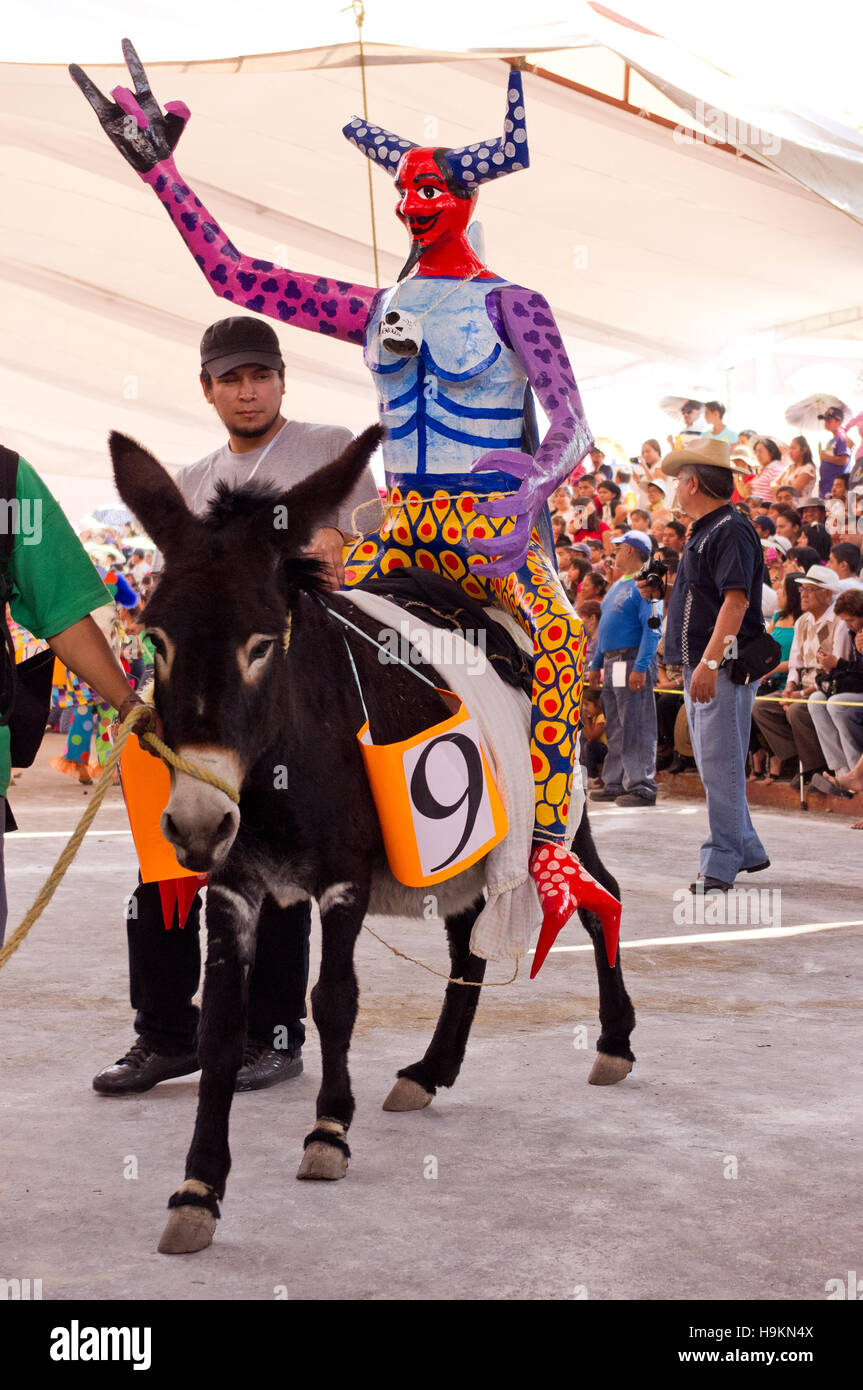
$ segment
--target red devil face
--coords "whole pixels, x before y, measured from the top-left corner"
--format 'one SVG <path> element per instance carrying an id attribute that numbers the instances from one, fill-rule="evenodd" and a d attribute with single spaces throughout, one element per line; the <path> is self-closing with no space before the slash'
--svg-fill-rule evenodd
<path id="1" fill-rule="evenodd" d="M 406 226 L 414 244 L 424 254 L 429 248 L 444 241 L 450 245 L 457 261 L 461 264 L 465 251 L 473 257 L 465 240 L 465 233 L 475 201 L 470 197 L 461 197 L 451 191 L 435 159 L 433 149 L 408 150 L 399 163 L 394 182 L 401 197 L 395 212 Z M 457 268 L 450 272 L 440 267 L 438 273 L 462 273 Z"/>

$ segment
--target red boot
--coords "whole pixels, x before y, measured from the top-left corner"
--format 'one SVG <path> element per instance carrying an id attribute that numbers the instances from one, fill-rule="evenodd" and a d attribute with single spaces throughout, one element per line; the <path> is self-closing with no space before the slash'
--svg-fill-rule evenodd
<path id="1" fill-rule="evenodd" d="M 620 903 L 584 868 L 576 857 L 562 845 L 535 843 L 530 858 L 529 869 L 537 888 L 543 912 L 543 921 L 529 978 L 535 978 L 558 934 L 578 907 L 597 913 L 600 917 L 609 967 L 614 967 L 616 957 L 622 908 Z"/>

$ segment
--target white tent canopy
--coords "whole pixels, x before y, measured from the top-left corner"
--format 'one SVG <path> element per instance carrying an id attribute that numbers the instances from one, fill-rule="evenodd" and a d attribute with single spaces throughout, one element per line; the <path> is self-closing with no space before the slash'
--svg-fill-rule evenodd
<path id="1" fill-rule="evenodd" d="M 665 363 L 670 373 L 709 375 L 728 341 L 819 316 L 853 316 L 862 303 L 860 169 L 863 141 L 845 129 L 747 99 L 732 80 L 667 43 L 592 15 L 589 29 L 554 33 L 561 46 L 581 46 L 578 86 L 527 72 L 525 86 L 531 168 L 482 189 L 479 204 L 489 263 L 497 272 L 543 290 L 558 316 L 590 413 L 591 391 L 644 363 Z M 63 67 L 0 64 L 0 170 L 4 191 L 0 261 L 4 330 L 0 347 L 0 389 L 5 441 L 38 466 L 74 516 L 111 497 L 104 436 L 114 427 L 138 437 L 172 466 L 196 458 L 219 442 L 222 432 L 199 396 L 196 348 L 204 325 L 234 310 L 211 293 L 159 204 L 112 147 Z M 138 42 L 159 100 L 184 99 L 193 113 L 176 155 L 184 176 L 242 251 L 296 268 L 373 284 L 366 163 L 339 131 L 361 102 L 356 45 L 308 44 L 303 50 L 239 59 L 162 65 Z M 502 117 L 506 70 L 499 57 L 381 45 L 371 36 L 368 79 L 370 117 L 408 137 L 452 146 L 497 133 Z M 373 395 L 357 348 L 279 326 L 288 372 L 288 412 L 298 417 L 365 426 L 374 413 Z M 714 135 L 719 112 L 735 115 L 734 139 L 757 159 L 685 135 L 669 121 L 637 114 L 644 97 L 609 99 L 607 81 L 585 82 L 585 56 L 606 74 L 614 51 L 651 82 L 653 111 L 691 110 Z M 394 191 L 385 173 L 373 170 L 382 282 L 392 282 L 404 259 L 405 234 L 392 214 Z M 496 34 L 495 50 L 538 56 L 549 30 Z M 91 68 L 104 91 L 127 78 L 123 69 Z M 84 62 L 88 51 L 78 46 L 67 57 Z"/>

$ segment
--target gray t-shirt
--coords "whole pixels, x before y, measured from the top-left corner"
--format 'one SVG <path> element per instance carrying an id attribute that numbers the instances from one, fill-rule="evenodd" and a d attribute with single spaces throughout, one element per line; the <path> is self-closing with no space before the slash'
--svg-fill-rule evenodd
<path id="1" fill-rule="evenodd" d="M 235 487 L 251 480 L 282 489 L 289 489 L 324 467 L 342 452 L 353 437 L 347 428 L 288 420 L 267 446 L 241 454 L 232 452 L 228 443 L 202 459 L 179 470 L 174 478 L 191 510 L 198 514 L 203 513 L 214 494 L 217 482 L 223 481 Z M 322 516 L 319 526 L 334 525 L 350 536 L 358 533 L 369 534 L 379 529 L 384 519 L 384 511 L 371 470 L 367 465 L 352 493 L 342 504 Z M 356 526 L 352 522 L 352 514 L 357 507 Z"/>

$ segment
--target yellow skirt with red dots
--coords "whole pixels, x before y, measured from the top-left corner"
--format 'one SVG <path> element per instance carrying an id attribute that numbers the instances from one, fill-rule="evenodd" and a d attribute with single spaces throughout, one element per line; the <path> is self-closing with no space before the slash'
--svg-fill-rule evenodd
<path id="1" fill-rule="evenodd" d="M 390 487 L 386 520 L 377 536 L 356 543 L 345 555 L 346 584 L 350 587 L 368 578 L 378 578 L 398 568 L 416 566 L 450 577 L 466 594 L 483 603 L 492 602 L 513 616 L 533 642 L 535 656 L 530 747 L 535 786 L 535 840 L 559 844 L 565 837 L 576 755 L 586 639 L 582 623 L 572 609 L 550 559 L 534 531 L 524 564 L 505 578 L 481 578 L 483 559 L 472 551 L 472 541 L 507 533 L 513 526 L 513 518 L 489 518 L 476 513 L 476 503 L 502 497 L 504 492 L 451 491 L 444 479 L 438 487 L 424 478 L 417 486 Z"/>

